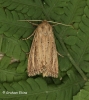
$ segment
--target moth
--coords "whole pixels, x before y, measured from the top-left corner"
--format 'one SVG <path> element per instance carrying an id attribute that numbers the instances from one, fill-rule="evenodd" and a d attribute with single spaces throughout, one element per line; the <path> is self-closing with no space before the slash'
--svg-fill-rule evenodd
<path id="1" fill-rule="evenodd" d="M 42 23 L 38 25 L 38 26 L 34 32 L 34 36 L 33 40 L 29 54 L 28 61 L 28 66 L 27 68 L 28 76 L 34 76 L 38 74 L 42 74 L 44 78 L 45 77 L 52 77 L 57 78 L 58 76 L 58 59 L 56 46 L 53 32 L 52 27 L 45 19 L 43 22 L 42 20 Z"/>
<path id="2" fill-rule="evenodd" d="M 62 55 L 57 52 L 55 41 L 53 32 L 52 27 L 49 23 L 50 22 L 56 24 L 56 25 L 59 24 L 66 26 L 70 26 L 72 25 L 68 25 L 56 22 L 50 21 L 43 20 L 45 21 L 39 20 L 18 20 L 21 21 L 42 21 L 42 23 L 38 25 L 38 26 L 35 30 L 32 35 L 27 38 L 28 39 L 32 36 L 34 35 L 33 41 L 31 47 L 29 54 L 28 61 L 28 66 L 27 68 L 28 76 L 33 76 L 41 74 L 44 76 L 42 77 L 52 77 L 57 78 L 58 76 L 58 55 L 62 56 L 63 57 Z M 27 40 L 25 39 L 24 39 L 22 40 Z M 35 25 L 37 25 L 36 23 Z"/>

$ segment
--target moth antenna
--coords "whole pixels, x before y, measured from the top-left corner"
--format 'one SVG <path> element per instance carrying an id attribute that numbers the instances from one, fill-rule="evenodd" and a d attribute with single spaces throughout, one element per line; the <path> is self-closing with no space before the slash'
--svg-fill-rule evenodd
<path id="1" fill-rule="evenodd" d="M 60 25 L 58 24 L 65 26 L 71 26 L 73 25 L 69 25 L 57 22 L 49 21 L 47 22 L 55 24 L 51 26 Z"/>
<path id="2" fill-rule="evenodd" d="M 65 26 L 71 26 L 73 25 L 69 25 L 57 22 L 49 21 L 46 22 L 52 23 L 55 24 L 51 26 L 53 26 L 60 25 L 58 24 Z M 42 20 L 17 20 L 20 21 L 26 21 L 32 23 L 30 22 L 37 21 L 44 21 Z M 35 23 L 34 22 L 34 24 L 35 24 Z"/>
<path id="3" fill-rule="evenodd" d="M 35 26 L 38 26 L 38 24 L 28 21 L 30 23 Z"/>
<path id="4" fill-rule="evenodd" d="M 42 20 L 17 20 L 20 21 L 31 21 L 29 22 L 38 21 L 44 21 Z"/>
<path id="5" fill-rule="evenodd" d="M 71 26 L 73 25 L 69 25 L 61 23 L 54 23 L 56 24 L 52 25 L 53 26 L 59 25 L 66 26 Z"/>

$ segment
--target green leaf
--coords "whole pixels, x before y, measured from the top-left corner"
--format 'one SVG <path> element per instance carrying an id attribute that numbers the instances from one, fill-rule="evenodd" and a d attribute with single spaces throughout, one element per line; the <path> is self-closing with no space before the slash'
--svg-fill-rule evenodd
<path id="1" fill-rule="evenodd" d="M 15 98 L 19 99 L 18 98 L 22 99 L 23 98 L 29 98 L 29 100 L 33 100 L 31 99 L 34 98 L 34 100 L 36 100 L 36 98 L 41 99 L 44 97 L 45 99 L 52 100 L 56 100 L 54 99 L 58 100 L 59 98 L 59 96 L 61 100 L 67 100 L 65 99 L 71 100 L 72 94 L 74 92 L 71 92 L 75 89 L 76 85 L 79 89 L 78 90 L 80 89 L 80 85 L 83 86 L 81 85 L 85 83 L 84 82 L 80 76 L 75 76 L 76 75 L 72 72 L 69 74 L 72 75 L 72 76 L 69 80 L 67 77 L 67 81 L 65 80 L 64 79 L 64 84 L 55 86 L 56 85 L 47 85 L 46 81 L 42 78 L 41 77 L 33 79 L 34 78 L 29 78 L 26 80 L 22 80 L 18 82 L 8 83 L 7 83 L 4 82 L 2 86 L 3 91 L 5 87 L 6 89 L 4 94 L 3 96 L 3 92 L 1 89 L 0 92 L 1 90 L 0 94 L 0 98 L 8 98 L 8 99 L 12 98 L 16 99 Z M 13 94 L 12 95 L 7 95 L 7 91 Z M 26 93 L 21 94 L 19 93 L 24 92 Z M 13 93 L 15 93 L 17 94 L 14 95 Z M 75 77 L 73 77 L 74 74 Z M 14 92 L 12 93 L 12 90 Z M 20 94 L 20 98 L 19 96 Z"/>
<path id="2" fill-rule="evenodd" d="M 10 58 L 6 56 L 5 56 L 1 59 L 0 64 L 0 68 L 4 68 L 3 69 L 7 67 L 9 65 L 11 58 Z"/>
<path id="3" fill-rule="evenodd" d="M 71 45 L 72 45 L 76 44 L 77 40 L 77 37 L 73 36 L 70 36 L 68 37 L 64 40 L 66 44 Z"/>
<path id="4" fill-rule="evenodd" d="M 81 89 L 78 93 L 78 94 L 73 97 L 73 100 L 88 100 L 89 98 L 89 79 L 84 86 L 83 89 Z"/>
<path id="5" fill-rule="evenodd" d="M 72 65 L 70 61 L 65 57 L 61 59 L 60 62 L 60 67 L 61 71 L 66 71 L 70 68 L 71 68 Z"/>
<path id="6" fill-rule="evenodd" d="M 18 72 L 16 73 L 24 73 L 26 69 L 25 65 L 26 67 L 27 65 L 27 61 L 23 62 L 21 62 L 18 66 L 16 71 Z"/>

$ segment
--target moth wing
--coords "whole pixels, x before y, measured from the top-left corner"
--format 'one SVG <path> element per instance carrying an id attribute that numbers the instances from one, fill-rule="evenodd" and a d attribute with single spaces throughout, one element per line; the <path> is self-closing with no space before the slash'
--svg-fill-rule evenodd
<path id="1" fill-rule="evenodd" d="M 52 32 L 48 34 L 46 41 L 48 41 L 47 44 L 47 48 L 48 48 L 45 54 L 46 54 L 45 58 L 46 56 L 46 63 L 45 67 L 46 65 L 46 69 L 43 73 L 44 78 L 45 76 L 48 77 L 48 76 L 55 77 L 55 78 L 58 77 L 58 60 L 57 53 L 56 46 L 54 38 L 54 36 L 53 32 Z"/>
<path id="2" fill-rule="evenodd" d="M 40 48 L 41 44 L 41 40 L 42 36 L 41 38 L 42 34 L 37 31 L 39 30 L 35 30 L 35 33 L 33 41 L 31 47 L 28 60 L 28 69 L 27 67 L 28 72 L 28 76 L 32 76 L 42 73 L 43 69 L 42 66 L 42 64 L 41 61 L 42 63 L 41 52 Z"/>

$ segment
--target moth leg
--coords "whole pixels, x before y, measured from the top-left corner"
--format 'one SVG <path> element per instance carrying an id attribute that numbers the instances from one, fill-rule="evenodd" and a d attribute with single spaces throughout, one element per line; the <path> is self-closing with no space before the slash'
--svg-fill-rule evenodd
<path id="1" fill-rule="evenodd" d="M 62 55 L 58 52 L 56 53 L 62 57 L 65 57 Z"/>
<path id="2" fill-rule="evenodd" d="M 27 52 L 26 55 L 27 59 L 29 55 L 29 52 Z"/>
<path id="3" fill-rule="evenodd" d="M 28 37 L 21 40 L 26 40 L 30 38 L 34 35 L 34 32 Z"/>
<path id="4" fill-rule="evenodd" d="M 29 55 L 29 51 L 28 53 L 25 54 Z"/>
<path id="5" fill-rule="evenodd" d="M 54 24 L 51 26 L 56 26 L 58 24 Z"/>

